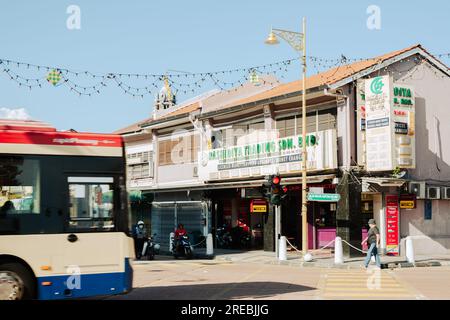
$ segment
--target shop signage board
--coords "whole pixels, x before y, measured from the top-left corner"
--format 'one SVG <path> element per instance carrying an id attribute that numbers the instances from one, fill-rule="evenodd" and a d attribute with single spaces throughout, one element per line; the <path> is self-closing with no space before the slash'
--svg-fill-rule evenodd
<path id="1" fill-rule="evenodd" d="M 267 203 L 265 200 L 261 199 L 252 199 L 250 203 L 250 212 L 253 213 L 267 213 Z"/>
<path id="2" fill-rule="evenodd" d="M 401 84 L 394 84 L 393 93 L 393 116 L 395 143 L 395 150 L 394 165 L 403 168 L 413 169 L 416 165 L 415 152 L 415 92 L 413 87 Z"/>
<path id="3" fill-rule="evenodd" d="M 366 118 L 365 95 L 365 79 L 358 79 L 357 82 L 357 122 L 359 126 L 359 130 L 357 130 L 358 143 L 362 146 L 358 152 L 358 163 L 364 166 L 366 165 Z"/>
<path id="4" fill-rule="evenodd" d="M 400 209 L 415 209 L 416 207 L 416 196 L 414 195 L 401 195 L 400 198 Z"/>
<path id="5" fill-rule="evenodd" d="M 397 256 L 399 255 L 399 197 L 396 195 L 386 195 L 386 246 L 387 254 Z"/>
<path id="6" fill-rule="evenodd" d="M 199 153 L 199 158 L 198 170 L 199 178 L 205 181 L 244 178 L 255 176 L 263 176 L 277 173 L 281 174 L 288 173 L 297 173 L 301 172 L 302 156 L 302 147 L 303 143 L 301 134 L 267 141 L 263 141 L 250 144 L 243 144 L 225 148 L 213 149 Z M 307 154 L 307 164 L 308 172 L 312 172 L 337 168 L 337 141 L 336 128 L 323 131 L 308 133 L 306 140 Z"/>
<path id="7" fill-rule="evenodd" d="M 390 171 L 398 167 L 411 169 L 415 167 L 415 95 L 413 87 L 406 85 L 393 83 L 392 77 L 388 76 L 382 76 L 365 80 L 364 92 L 360 92 L 358 107 L 361 108 L 359 117 L 361 122 L 360 129 L 366 131 L 363 140 L 366 156 L 364 160 L 368 171 Z"/>
<path id="8" fill-rule="evenodd" d="M 308 201 L 325 202 L 338 202 L 340 199 L 340 194 L 326 193 L 308 193 Z"/>
<path id="9" fill-rule="evenodd" d="M 415 201 L 411 200 L 401 200 L 400 203 L 400 209 L 414 209 L 415 207 Z"/>
<path id="10" fill-rule="evenodd" d="M 392 92 L 392 78 L 388 76 L 382 76 L 370 79 L 365 81 L 365 101 L 366 121 L 365 125 L 366 135 L 366 163 L 368 171 L 387 171 L 393 169 L 393 137 L 391 113 L 391 102 L 393 101 Z"/>

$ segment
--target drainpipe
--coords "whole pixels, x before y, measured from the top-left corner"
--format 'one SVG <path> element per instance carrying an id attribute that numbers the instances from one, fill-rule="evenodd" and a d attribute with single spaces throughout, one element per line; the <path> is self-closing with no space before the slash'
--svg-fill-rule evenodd
<path id="1" fill-rule="evenodd" d="M 333 97 L 345 99 L 347 107 L 347 111 L 345 123 L 346 125 L 346 133 L 345 146 L 346 156 L 348 161 L 347 166 L 348 168 L 351 167 L 351 142 L 350 135 L 351 137 L 350 124 L 350 118 L 351 112 L 349 102 L 349 97 L 346 95 L 342 93 L 334 93 L 330 92 L 328 88 L 324 88 L 324 95 L 327 96 L 331 96 Z M 336 91 L 342 91 L 341 89 L 337 89 Z M 346 166 L 344 163 L 344 167 Z"/>

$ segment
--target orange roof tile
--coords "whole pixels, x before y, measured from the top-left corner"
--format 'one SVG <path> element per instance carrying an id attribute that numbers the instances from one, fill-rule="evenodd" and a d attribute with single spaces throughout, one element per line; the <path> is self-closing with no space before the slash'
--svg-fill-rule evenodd
<path id="1" fill-rule="evenodd" d="M 178 115 L 185 114 L 195 111 L 201 108 L 201 106 L 199 102 L 198 101 L 194 103 L 193 103 L 175 110 L 159 118 L 160 119 Z"/>
<path id="2" fill-rule="evenodd" d="M 117 134 L 123 134 L 135 132 L 140 131 L 142 128 L 139 126 L 144 123 L 152 120 L 152 118 L 148 118 L 144 120 L 142 120 L 140 121 L 123 128 L 115 131 L 112 133 Z"/>
<path id="3" fill-rule="evenodd" d="M 306 79 L 306 90 L 319 87 L 323 85 L 330 85 L 371 67 L 379 63 L 416 48 L 421 48 L 420 44 L 396 51 L 371 59 L 356 62 L 351 64 L 339 66 L 318 74 L 311 76 Z M 297 80 L 292 82 L 280 85 L 274 88 L 261 93 L 235 102 L 225 106 L 221 109 L 224 109 L 240 105 L 259 101 L 301 91 L 302 85 L 302 80 Z"/>

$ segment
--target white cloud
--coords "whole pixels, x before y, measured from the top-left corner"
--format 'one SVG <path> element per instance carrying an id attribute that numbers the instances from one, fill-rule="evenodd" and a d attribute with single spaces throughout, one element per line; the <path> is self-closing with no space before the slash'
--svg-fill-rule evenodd
<path id="1" fill-rule="evenodd" d="M 6 119 L 25 120 L 29 120 L 32 118 L 31 117 L 27 112 L 25 108 L 10 109 L 10 108 L 1 107 L 0 110 L 0 119 Z"/>

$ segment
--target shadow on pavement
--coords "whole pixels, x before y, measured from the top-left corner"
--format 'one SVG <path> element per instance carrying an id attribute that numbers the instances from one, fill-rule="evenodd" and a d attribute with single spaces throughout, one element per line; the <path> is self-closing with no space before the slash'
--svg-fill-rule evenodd
<path id="1" fill-rule="evenodd" d="M 237 283 L 194 284 L 189 285 L 180 283 L 181 285 L 145 287 L 135 288 L 129 294 L 111 297 L 110 299 L 145 300 L 182 300 L 186 299 L 193 300 L 210 300 L 247 299 L 258 299 L 269 298 L 275 295 L 316 290 L 316 288 L 305 286 L 279 282 L 239 282 Z"/>

